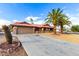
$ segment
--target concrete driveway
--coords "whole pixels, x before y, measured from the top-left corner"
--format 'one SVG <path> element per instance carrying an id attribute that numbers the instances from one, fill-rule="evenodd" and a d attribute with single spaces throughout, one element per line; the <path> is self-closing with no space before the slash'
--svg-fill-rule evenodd
<path id="1" fill-rule="evenodd" d="M 28 55 L 29 56 L 79 56 L 79 45 L 78 44 L 74 44 L 66 42 L 59 40 L 55 40 L 57 39 L 49 37 L 42 35 L 38 34 L 40 35 L 32 34 L 26 34 L 22 35 L 17 35 L 17 36 L 21 42 L 24 48 Z"/>

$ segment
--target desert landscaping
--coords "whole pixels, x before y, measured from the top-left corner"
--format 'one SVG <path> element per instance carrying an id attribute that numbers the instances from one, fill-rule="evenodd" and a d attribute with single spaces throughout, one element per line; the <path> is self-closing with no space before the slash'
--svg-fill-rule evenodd
<path id="1" fill-rule="evenodd" d="M 57 40 L 60 40 L 65 41 L 70 43 L 79 44 L 79 34 L 61 34 L 59 33 L 55 35 L 52 33 L 44 33 L 41 35 L 45 35 L 52 38 L 57 38 Z"/>
<path id="2" fill-rule="evenodd" d="M 24 48 L 21 46 L 17 48 L 17 49 L 9 52 L 6 49 L 9 49 L 9 47 L 6 47 L 7 45 L 6 44 L 3 44 L 3 48 L 1 48 L 1 45 L 0 45 L 0 56 L 27 56 L 27 53 L 25 52 Z M 6 40 L 5 38 L 4 35 L 2 35 L 2 34 L 0 35 L 0 44 L 5 43 L 6 42 Z M 15 38 L 14 40 L 19 40 Z M 6 47 L 6 49 L 5 48 Z M 5 47 L 4 46 L 5 46 Z M 3 49 L 3 50 L 2 50 Z"/>

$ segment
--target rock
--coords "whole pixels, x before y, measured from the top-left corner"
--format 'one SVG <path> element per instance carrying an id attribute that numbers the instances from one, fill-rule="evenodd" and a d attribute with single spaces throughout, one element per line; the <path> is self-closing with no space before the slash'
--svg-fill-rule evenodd
<path id="1" fill-rule="evenodd" d="M 1 47 L 0 49 L 0 53 L 2 51 Z"/>
<path id="2" fill-rule="evenodd" d="M 10 49 L 7 49 L 7 53 L 9 53 Z"/>
<path id="3" fill-rule="evenodd" d="M 9 50 L 9 53 L 12 53 L 13 51 L 11 47 Z"/>

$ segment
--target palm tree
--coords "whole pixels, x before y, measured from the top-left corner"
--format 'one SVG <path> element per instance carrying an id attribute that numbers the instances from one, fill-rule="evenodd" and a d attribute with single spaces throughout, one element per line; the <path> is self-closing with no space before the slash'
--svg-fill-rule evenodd
<path id="1" fill-rule="evenodd" d="M 61 30 L 60 30 L 62 34 L 63 32 L 63 26 L 66 25 L 70 25 L 71 23 L 69 20 L 68 16 L 67 16 L 61 12 L 63 12 L 64 11 L 59 8 L 58 9 L 52 9 L 52 12 L 51 13 L 49 12 L 48 16 L 45 20 L 47 21 L 44 23 L 53 23 L 54 27 L 54 32 L 56 35 L 56 26 L 60 26 Z"/>
<path id="2" fill-rule="evenodd" d="M 71 23 L 69 20 L 68 16 L 64 15 L 66 14 L 61 14 L 58 20 L 57 21 L 57 25 L 60 26 L 61 29 L 60 32 L 63 33 L 63 26 L 66 25 L 70 25 Z"/>
<path id="3" fill-rule="evenodd" d="M 62 11 L 59 7 L 58 9 L 52 9 L 52 12 L 49 12 L 48 17 L 48 18 L 44 19 L 48 21 L 46 22 L 52 22 L 54 26 L 54 31 L 53 29 L 55 35 L 56 33 L 56 29 L 57 21 L 60 15 L 62 14 L 63 10 Z"/>
<path id="4" fill-rule="evenodd" d="M 34 22 L 32 18 L 30 18 L 31 23 L 34 24 Z"/>

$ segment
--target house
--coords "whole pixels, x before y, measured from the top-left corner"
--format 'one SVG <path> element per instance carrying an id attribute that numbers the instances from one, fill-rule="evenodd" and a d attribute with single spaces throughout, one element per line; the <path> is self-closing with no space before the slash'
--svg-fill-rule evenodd
<path id="1" fill-rule="evenodd" d="M 13 28 L 13 33 L 20 34 L 33 33 L 37 32 L 38 30 L 39 33 L 46 32 L 53 31 L 53 27 L 52 27 L 47 24 L 40 24 L 42 25 L 36 24 L 32 24 L 25 22 L 17 22 L 13 24 L 11 24 Z"/>

